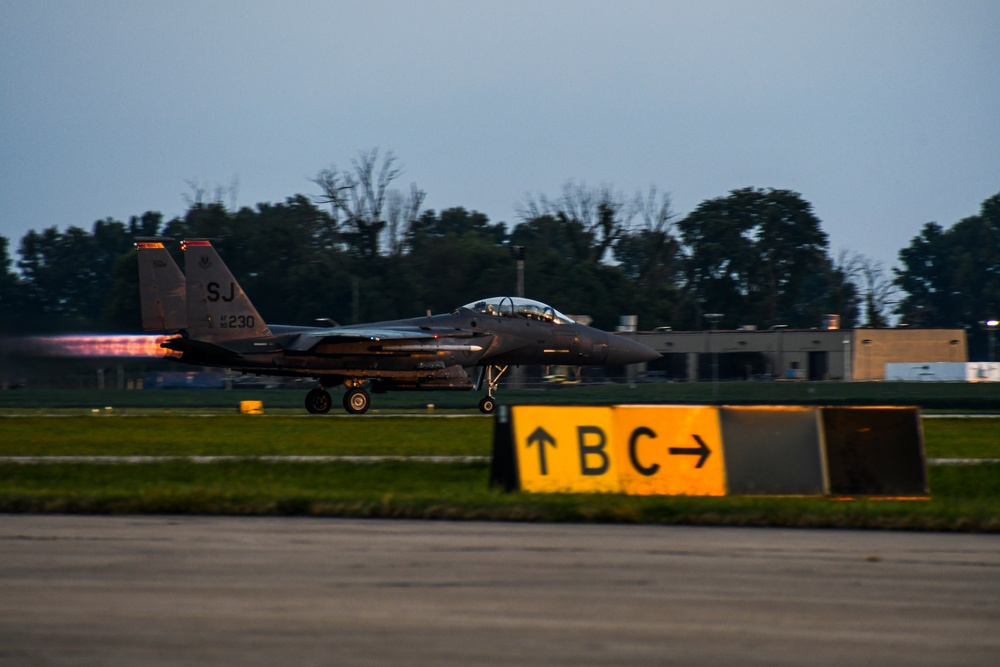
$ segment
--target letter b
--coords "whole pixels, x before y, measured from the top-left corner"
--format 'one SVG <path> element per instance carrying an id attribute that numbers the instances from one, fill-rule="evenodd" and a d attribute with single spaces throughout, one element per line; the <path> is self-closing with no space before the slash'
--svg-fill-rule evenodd
<path id="1" fill-rule="evenodd" d="M 606 435 L 600 428 L 592 426 L 579 426 L 577 430 L 580 455 L 581 474 L 585 476 L 597 476 L 605 474 L 609 470 L 610 460 L 605 450 L 606 444 Z M 588 465 L 588 458 L 596 457 L 601 462 L 596 466 Z"/>

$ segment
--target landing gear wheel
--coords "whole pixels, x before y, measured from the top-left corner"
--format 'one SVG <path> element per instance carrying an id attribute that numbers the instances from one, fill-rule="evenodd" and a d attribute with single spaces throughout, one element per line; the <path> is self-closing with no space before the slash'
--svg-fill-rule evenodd
<path id="1" fill-rule="evenodd" d="M 313 388 L 307 395 L 305 401 L 305 406 L 308 412 L 312 414 L 325 414 L 329 412 L 332 402 L 330 394 L 324 388 Z"/>
<path id="2" fill-rule="evenodd" d="M 482 399 L 479 404 L 480 411 L 485 414 L 491 414 L 495 411 L 496 405 L 493 394 L 497 389 L 499 385 L 499 379 L 507 370 L 509 366 L 498 366 L 488 365 L 485 370 L 487 386 L 487 396 Z M 495 370 L 497 375 L 492 375 Z"/>
<path id="3" fill-rule="evenodd" d="M 367 392 L 363 388 L 356 387 L 348 389 L 344 396 L 343 403 L 346 411 L 353 414 L 362 414 L 368 411 L 370 404 L 370 398 Z"/>

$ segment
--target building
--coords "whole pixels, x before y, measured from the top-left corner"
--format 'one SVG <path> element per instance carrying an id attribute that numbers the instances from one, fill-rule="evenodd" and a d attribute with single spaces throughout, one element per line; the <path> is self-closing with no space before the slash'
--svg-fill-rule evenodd
<path id="1" fill-rule="evenodd" d="M 663 354 L 663 358 L 648 364 L 646 378 L 672 380 L 724 380 L 777 379 L 865 381 L 885 379 L 885 363 L 967 362 L 968 358 L 965 330 L 960 328 L 940 329 L 895 328 L 889 329 L 794 329 L 776 327 L 765 331 L 750 329 L 686 332 L 662 331 L 630 333 L 626 334 Z"/>

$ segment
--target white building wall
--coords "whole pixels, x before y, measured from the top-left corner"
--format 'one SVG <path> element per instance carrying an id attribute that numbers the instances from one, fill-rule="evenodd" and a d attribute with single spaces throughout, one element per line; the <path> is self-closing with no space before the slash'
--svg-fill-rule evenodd
<path id="1" fill-rule="evenodd" d="M 1000 381 L 1000 363 L 994 362 L 931 362 L 927 363 L 885 363 L 885 380 L 890 381 L 926 381 L 967 382 Z"/>

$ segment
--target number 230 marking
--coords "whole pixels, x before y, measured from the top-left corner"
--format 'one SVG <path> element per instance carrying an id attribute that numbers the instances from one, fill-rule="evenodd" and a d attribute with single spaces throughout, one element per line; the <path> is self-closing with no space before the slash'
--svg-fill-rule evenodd
<path id="1" fill-rule="evenodd" d="M 255 325 L 255 318 L 251 315 L 229 315 L 228 317 L 223 316 L 220 323 L 222 328 L 253 328 Z"/>

